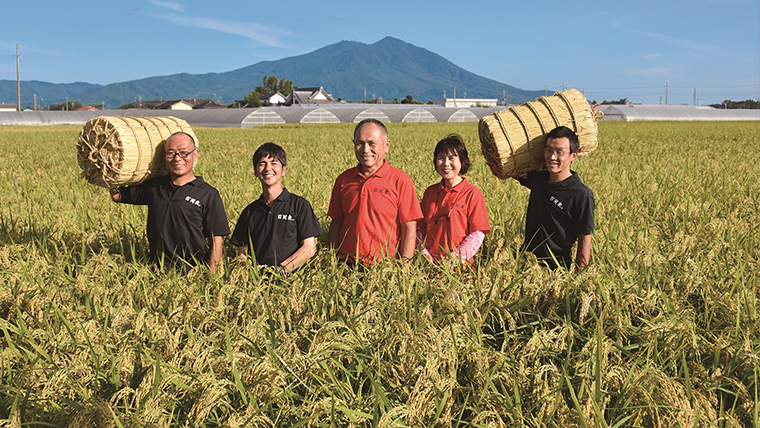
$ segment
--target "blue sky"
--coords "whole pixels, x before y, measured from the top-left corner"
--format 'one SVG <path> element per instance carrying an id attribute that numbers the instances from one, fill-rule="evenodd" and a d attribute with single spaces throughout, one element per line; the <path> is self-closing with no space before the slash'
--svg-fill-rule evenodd
<path id="1" fill-rule="evenodd" d="M 625 1 L 491 1 L 469 2 L 389 0 L 384 2 L 332 1 L 245 1 L 127 0 L 116 2 L 104 0 L 5 2 L 0 19 L 0 79 L 16 80 L 15 45 L 19 44 L 21 79 L 65 83 L 80 81 L 102 84 L 187 72 L 193 74 L 230 71 L 266 60 L 274 60 L 306 53 L 346 39 L 371 44 L 389 35 L 429 50 L 474 73 L 527 90 L 574 88 L 584 91 L 589 100 L 626 98 L 637 103 L 664 103 L 668 85 L 668 104 L 693 104 L 695 88 L 698 104 L 760 98 L 760 4 L 757 0 Z"/>

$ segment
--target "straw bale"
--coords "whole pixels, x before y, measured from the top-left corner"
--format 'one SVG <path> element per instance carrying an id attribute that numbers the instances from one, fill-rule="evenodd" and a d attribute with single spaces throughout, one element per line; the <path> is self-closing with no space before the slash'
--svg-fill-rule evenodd
<path id="1" fill-rule="evenodd" d="M 171 134 L 181 131 L 191 135 L 198 145 L 198 140 L 191 128 L 184 120 L 169 116 L 139 117 L 103 116 L 89 120 L 80 132 L 77 143 L 77 160 L 82 171 L 80 177 L 97 186 L 111 188 L 138 184 L 153 177 L 167 174 L 164 157 L 164 142 Z"/>
<path id="2" fill-rule="evenodd" d="M 576 132 L 579 138 L 580 148 L 580 155 L 586 155 L 597 147 L 597 120 L 601 114 L 591 107 L 585 97 L 577 89 L 570 90 L 543 97 L 482 118 L 479 123 L 479 134 L 483 154 L 493 174 L 502 179 L 523 176 L 530 171 L 541 169 L 544 165 L 543 149 L 546 141 L 546 134 L 558 126 L 566 126 Z"/>

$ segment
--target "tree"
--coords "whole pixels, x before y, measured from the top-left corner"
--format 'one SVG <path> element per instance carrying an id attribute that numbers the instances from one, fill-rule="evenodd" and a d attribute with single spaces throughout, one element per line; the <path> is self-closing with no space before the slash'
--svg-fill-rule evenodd
<path id="1" fill-rule="evenodd" d="M 255 92 L 261 93 L 270 92 L 279 92 L 286 96 L 290 94 L 292 90 L 293 82 L 284 78 L 279 80 L 275 75 L 269 76 L 265 75 L 262 80 L 262 86 L 257 86 Z"/>
<path id="2" fill-rule="evenodd" d="M 407 95 L 402 101 L 401 99 L 401 104 L 424 104 L 420 101 L 414 100 L 412 96 L 413 95 Z"/>
<path id="3" fill-rule="evenodd" d="M 621 98 L 623 99 L 609 101 L 605 100 L 600 104 L 602 105 L 627 105 L 630 101 L 626 98 Z"/>
<path id="4" fill-rule="evenodd" d="M 51 104 L 47 109 L 52 111 L 59 110 L 72 111 L 82 107 L 81 103 L 77 101 L 68 101 L 63 103 L 57 104 Z"/>
<path id="5" fill-rule="evenodd" d="M 715 108 L 724 109 L 760 109 L 760 101 L 750 99 L 744 101 L 740 101 L 724 100 L 723 103 L 713 104 L 709 105 Z"/>
<path id="6" fill-rule="evenodd" d="M 244 101 L 248 103 L 251 107 L 261 107 L 262 105 L 260 98 L 261 93 L 257 91 L 256 91 L 249 93 L 244 99 Z"/>

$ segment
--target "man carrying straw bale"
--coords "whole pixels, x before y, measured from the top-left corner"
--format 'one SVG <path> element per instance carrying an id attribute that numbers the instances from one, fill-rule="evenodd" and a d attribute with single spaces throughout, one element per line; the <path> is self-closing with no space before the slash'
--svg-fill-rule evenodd
<path id="1" fill-rule="evenodd" d="M 220 195 L 216 189 L 204 181 L 202 177 L 194 175 L 193 168 L 198 159 L 199 153 L 193 137 L 183 132 L 176 132 L 167 139 L 164 145 L 166 167 L 169 171 L 169 175 L 156 177 L 135 186 L 109 189 L 113 201 L 123 203 L 148 206 L 147 232 L 150 248 L 150 258 L 164 271 L 174 268 L 186 273 L 199 261 L 208 262 L 210 270 L 215 271 L 221 260 L 223 250 L 222 237 L 230 233 L 229 225 Z M 205 247 L 207 243 L 209 247 L 208 254 Z"/>
<path id="2" fill-rule="evenodd" d="M 411 258 L 415 252 L 416 222 L 423 217 L 414 186 L 408 174 L 390 165 L 384 158 L 390 147 L 390 143 L 385 125 L 377 119 L 365 119 L 358 123 L 354 132 L 353 147 L 359 164 L 341 173 L 334 184 L 328 211 L 331 221 L 328 234 L 329 245 L 338 250 L 338 256 L 350 264 L 358 262 L 370 265 L 377 260 L 398 255 L 402 259 Z"/>
<path id="3" fill-rule="evenodd" d="M 578 242 L 575 260 L 575 268 L 577 273 L 585 268 L 590 260 L 591 234 L 594 228 L 594 196 L 590 188 L 583 184 L 575 171 L 570 170 L 571 163 L 576 159 L 579 151 L 578 137 L 572 130 L 564 126 L 560 126 L 548 133 L 544 150 L 545 168 L 539 171 L 532 171 L 522 178 L 516 178 L 522 185 L 531 189 L 529 204 L 527 210 L 525 240 L 522 246 L 522 251 L 529 251 L 535 254 L 540 263 L 554 269 L 560 266 L 567 268 L 573 264 L 571 250 L 574 243 Z"/>

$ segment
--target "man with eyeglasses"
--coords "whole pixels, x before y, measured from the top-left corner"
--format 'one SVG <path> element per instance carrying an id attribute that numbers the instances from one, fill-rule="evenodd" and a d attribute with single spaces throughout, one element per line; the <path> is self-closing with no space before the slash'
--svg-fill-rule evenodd
<path id="1" fill-rule="evenodd" d="M 207 262 L 211 270 L 215 271 L 221 262 L 223 246 L 222 237 L 231 233 L 221 198 L 217 190 L 205 182 L 202 177 L 194 175 L 193 168 L 198 159 L 199 153 L 193 137 L 183 132 L 178 132 L 171 135 L 164 143 L 165 162 L 170 174 L 153 178 L 138 185 L 109 190 L 114 202 L 148 206 L 147 232 L 149 243 L 151 260 L 157 263 L 163 271 L 174 268 L 182 272 L 187 272 L 200 261 Z M 210 247 L 207 253 L 206 244 Z"/>
<path id="2" fill-rule="evenodd" d="M 547 136 L 544 152 L 545 169 L 529 172 L 526 177 L 516 178 L 520 183 L 531 190 L 526 219 L 525 240 L 520 249 L 534 253 L 540 263 L 554 269 L 560 266 L 567 268 L 573 265 L 571 250 L 577 240 L 577 249 L 574 263 L 576 272 L 583 270 L 590 261 L 591 235 L 594 229 L 594 212 L 595 204 L 592 190 L 583 183 L 576 172 L 569 169 L 579 153 L 579 144 L 577 134 L 563 125 L 551 131 Z"/>
<path id="3" fill-rule="evenodd" d="M 387 257 L 411 258 L 414 254 L 416 235 L 416 222 L 423 217 L 413 183 L 408 174 L 390 165 L 384 158 L 390 147 L 387 129 L 381 121 L 372 118 L 360 121 L 354 129 L 353 147 L 358 165 L 341 173 L 335 181 L 327 214 L 331 217 L 328 235 L 329 246 L 338 250 L 338 256 L 350 264 L 359 263 L 367 265 Z"/>

